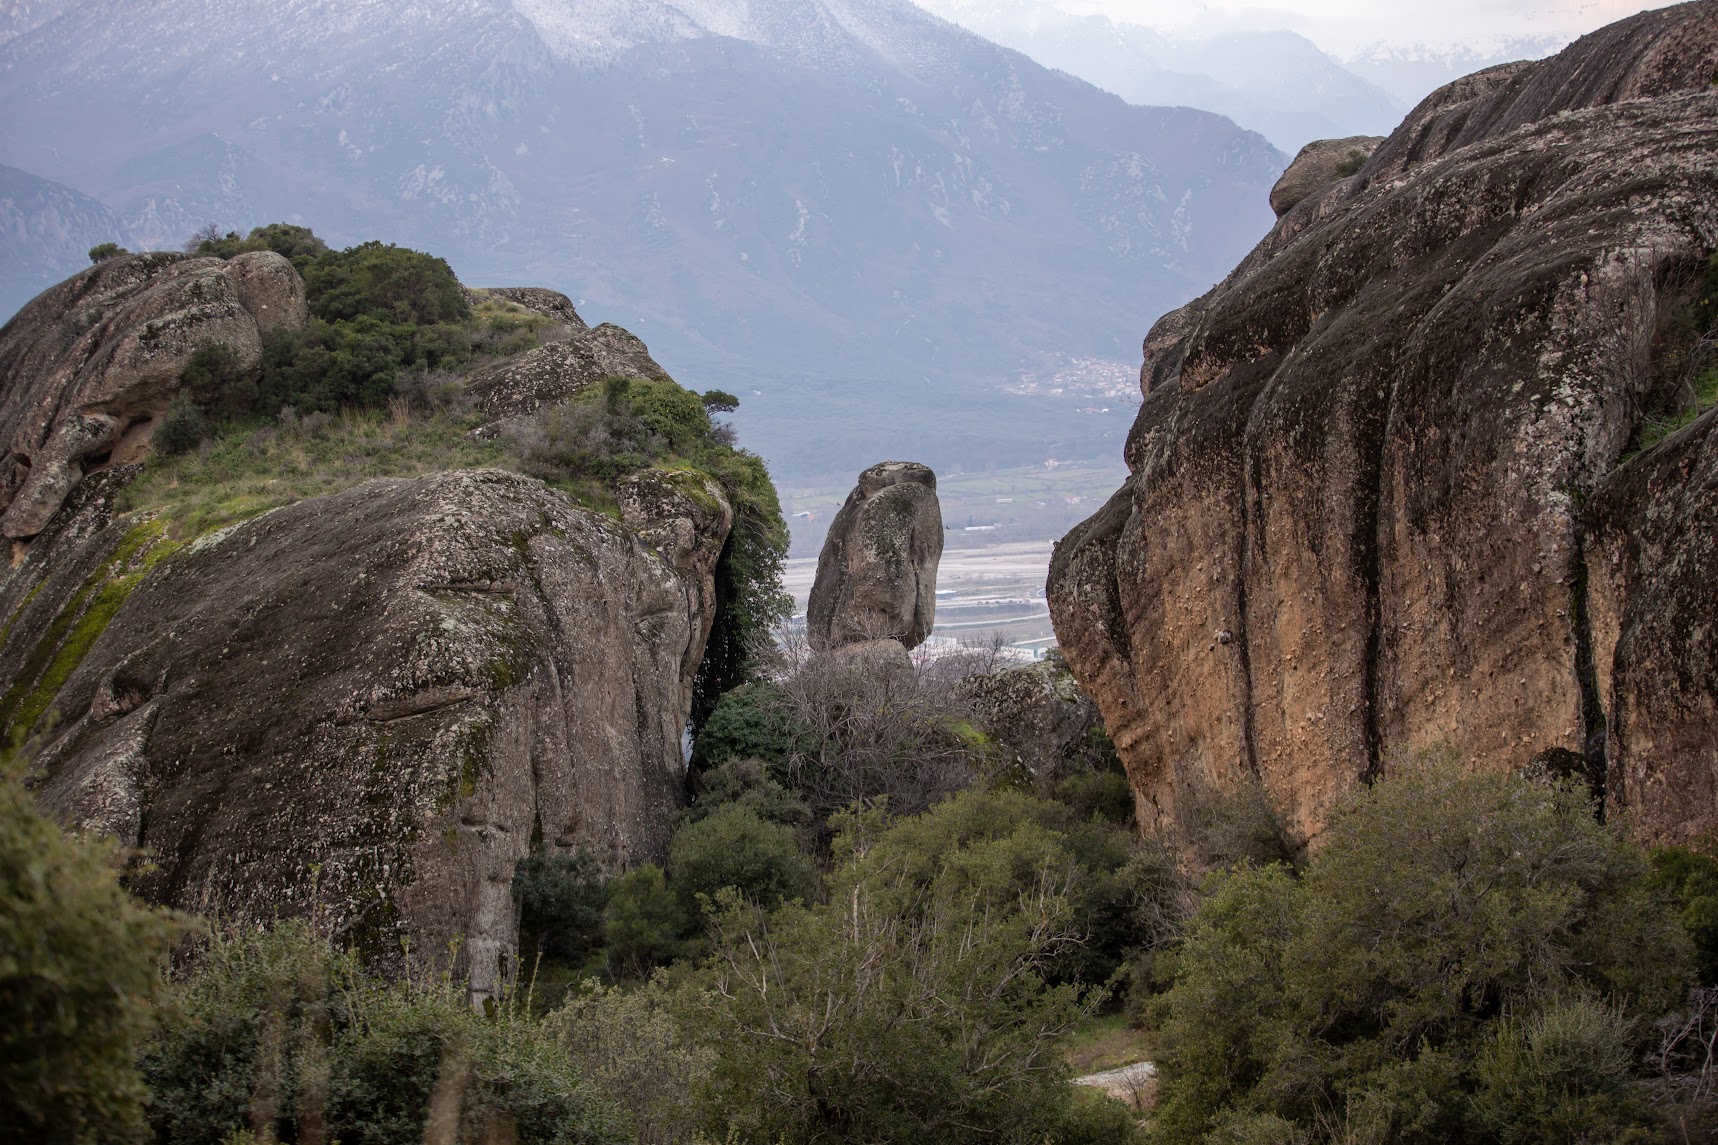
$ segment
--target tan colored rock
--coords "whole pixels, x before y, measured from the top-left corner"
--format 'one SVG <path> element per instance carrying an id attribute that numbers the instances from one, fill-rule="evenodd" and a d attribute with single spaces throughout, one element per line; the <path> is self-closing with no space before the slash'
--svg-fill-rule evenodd
<path id="1" fill-rule="evenodd" d="M 178 389 L 180 375 L 198 348 L 207 342 L 228 346 L 247 369 L 260 361 L 262 332 L 301 326 L 305 320 L 304 286 L 288 261 L 271 252 L 256 252 L 229 261 L 172 254 L 142 254 L 107 260 L 39 296 L 0 331 L 0 500 L 0 533 L 16 540 L 37 535 L 86 472 L 101 467 L 128 433 L 141 437 Z"/>
<path id="2" fill-rule="evenodd" d="M 1321 832 L 1333 802 L 1401 754 L 1448 741 L 1476 767 L 1514 768 L 1553 748 L 1593 758 L 1610 729 L 1613 803 L 1649 812 L 1642 829 L 1678 836 L 1718 826 L 1718 809 L 1705 786 L 1681 789 L 1696 805 L 1673 813 L 1628 775 L 1700 774 L 1711 766 L 1693 717 L 1667 714 L 1716 680 L 1687 635 L 1581 624 L 1580 591 L 1590 580 L 1581 497 L 1601 502 L 1655 380 L 1655 331 L 1674 299 L 1666 285 L 1704 261 L 1718 235 L 1718 90 L 1718 5 L 1709 1 L 1646 13 L 1593 34 L 1546 61 L 1487 72 L 1432 96 L 1374 153 L 1361 174 L 1309 197 L 1216 289 L 1158 324 L 1147 341 L 1143 404 L 1125 450 L 1131 477 L 1108 505 L 1059 544 L 1047 588 L 1059 642 L 1081 684 L 1098 702 L 1149 820 L 1171 822 L 1178 791 L 1232 788 L 1258 775 L 1304 836 Z M 1683 560 L 1651 563 L 1645 581 L 1622 560 L 1608 614 L 1623 618 L 1675 598 L 1689 632 L 1698 632 L 1696 601 L 1716 598 L 1692 576 L 1696 544 Z M 1663 533 L 1702 529 L 1694 501 L 1664 485 L 1634 516 L 1658 506 Z M 1689 673 L 1686 693 L 1629 694 L 1657 689 L 1635 646 L 1669 657 L 1656 671 Z M 1596 687 L 1582 667 L 1589 646 L 1596 662 L 1634 665 Z M 1617 512 L 1611 526 L 1631 536 L 1630 513 Z"/>
<path id="3" fill-rule="evenodd" d="M 175 550 L 146 524 L 113 516 L 100 481 L 75 499 L 0 590 L 0 605 L 12 619 L 0 639 L 1 731 L 21 744 L 40 803 L 65 822 L 113 834 L 152 853 L 154 869 L 134 876 L 131 889 L 149 900 L 240 919 L 298 915 L 320 902 L 338 932 L 388 965 L 405 937 L 431 956 L 462 935 L 461 969 L 482 997 L 509 971 L 516 941 L 511 879 L 535 832 L 552 851 L 590 847 L 610 869 L 663 856 L 684 788 L 681 738 L 709 619 L 710 576 L 732 513 L 714 485 L 641 480 L 626 500 L 630 528 L 518 474 L 479 470 L 370 483 L 278 510 Z M 86 649 L 73 643 L 96 601 L 114 592 L 124 601 Z M 76 667 L 55 692 L 43 674 L 63 657 Z"/>
<path id="4" fill-rule="evenodd" d="M 814 650 L 827 651 L 860 642 L 887 639 L 898 640 L 908 650 L 923 642 L 934 625 L 936 571 L 943 547 L 943 531 L 934 473 L 927 467 L 913 462 L 883 462 L 866 469 L 829 527 L 807 608 L 807 636 Z"/>
<path id="5" fill-rule="evenodd" d="M 1356 175 L 1374 150 L 1384 141 L 1382 137 L 1357 136 L 1338 139 L 1319 140 L 1306 144 L 1298 153 L 1270 192 L 1269 201 L 1274 212 L 1280 218 L 1301 202 L 1316 192 L 1341 180 Z"/>

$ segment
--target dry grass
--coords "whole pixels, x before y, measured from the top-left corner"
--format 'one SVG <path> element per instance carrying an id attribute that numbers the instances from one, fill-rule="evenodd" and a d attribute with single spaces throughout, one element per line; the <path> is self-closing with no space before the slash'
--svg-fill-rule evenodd
<path id="1" fill-rule="evenodd" d="M 375 477 L 405 477 L 479 466 L 518 467 L 506 444 L 469 438 L 470 420 L 445 413 L 418 418 L 400 403 L 384 411 L 346 411 L 336 417 L 314 415 L 261 425 L 228 426 L 196 450 L 174 457 L 155 457 L 120 497 L 120 510 L 154 510 L 170 535 L 183 540 L 284 505 L 340 491 Z"/>

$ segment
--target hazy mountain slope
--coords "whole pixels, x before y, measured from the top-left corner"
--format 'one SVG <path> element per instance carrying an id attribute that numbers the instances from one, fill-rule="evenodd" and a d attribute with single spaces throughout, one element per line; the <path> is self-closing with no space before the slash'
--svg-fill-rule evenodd
<path id="1" fill-rule="evenodd" d="M 0 319 L 10 315 L 36 294 L 87 265 L 89 248 L 108 241 L 130 242 L 126 227 L 110 209 L 73 189 L 0 164 L 0 268 Z"/>
<path id="2" fill-rule="evenodd" d="M 1205 35 L 1175 34 L 1092 15 L 1072 15 L 1040 0 L 921 0 L 923 7 L 1040 62 L 1079 76 L 1136 104 L 1197 107 L 1226 115 L 1291 153 L 1312 139 L 1388 132 L 1417 98 L 1405 100 L 1354 74 L 1303 36 L 1280 29 L 1215 32 Z"/>
<path id="3" fill-rule="evenodd" d="M 71 0 L 0 35 L 0 108 L 0 156 L 99 196 L 156 246 L 211 218 L 230 226 L 288 217 L 342 242 L 378 236 L 446 253 L 467 281 L 545 281 L 639 333 L 678 376 L 739 390 L 746 436 L 781 466 L 839 471 L 925 440 L 942 466 L 1095 455 L 1126 420 L 1074 414 L 1072 402 L 997 396 L 997 383 L 1077 354 L 1129 359 L 1140 321 L 1198 293 L 1270 226 L 1265 194 L 1283 159 L 1265 140 L 1207 112 L 1137 108 L 894 0 L 713 0 L 697 3 L 435 0 L 413 3 L 229 0 L 112 6 Z"/>
<path id="4" fill-rule="evenodd" d="M 1566 41 L 1555 38 L 1540 37 L 1526 38 L 1516 37 L 1488 43 L 1457 46 L 1437 46 L 1421 44 L 1378 44 L 1344 61 L 1348 70 L 1387 91 L 1406 104 L 1413 105 L 1430 92 L 1456 79 L 1502 63 L 1543 58 L 1562 47 Z"/>

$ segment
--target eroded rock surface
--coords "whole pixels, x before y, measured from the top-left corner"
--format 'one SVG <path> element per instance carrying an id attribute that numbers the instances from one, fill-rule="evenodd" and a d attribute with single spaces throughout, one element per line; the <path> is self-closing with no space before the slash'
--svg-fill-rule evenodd
<path id="1" fill-rule="evenodd" d="M 154 901 L 250 919 L 302 913 L 313 899 L 325 903 L 340 931 L 379 958 L 397 957 L 402 935 L 432 954 L 458 935 L 475 993 L 492 991 L 516 943 L 511 878 L 536 833 L 548 849 L 591 848 L 610 869 L 662 855 L 684 790 L 681 738 L 714 601 L 712 575 L 732 514 L 718 487 L 700 478 L 641 479 L 627 496 L 624 526 L 520 474 L 478 469 L 413 479 L 385 479 L 274 511 L 179 548 L 136 518 L 114 518 L 98 481 L 68 508 L 1 589 L 0 671 L 13 683 L 0 704 L 5 733 L 22 746 L 40 802 L 64 821 L 149 849 L 155 869 L 133 877 L 135 891 Z"/>
<path id="2" fill-rule="evenodd" d="M 943 531 L 934 472 L 918 462 L 883 462 L 866 469 L 829 527 L 807 608 L 807 635 L 814 650 L 824 652 L 875 640 L 896 640 L 909 650 L 924 642 L 934 624 L 936 572 L 943 546 Z"/>
<path id="3" fill-rule="evenodd" d="M 572 301 L 563 293 L 539 287 L 492 287 L 470 292 L 479 300 L 484 296 L 492 296 L 506 300 L 550 319 L 557 324 L 567 326 L 575 330 L 587 330 L 587 325 L 577 313 Z"/>
<path id="4" fill-rule="evenodd" d="M 1551 59 L 1484 72 L 1433 94 L 1354 176 L 1308 195 L 1219 287 L 1158 323 L 1146 340 L 1142 407 L 1125 449 L 1131 477 L 1111 501 L 1058 545 L 1048 585 L 1054 625 L 1071 668 L 1099 704 L 1149 820 L 1171 817 L 1178 791 L 1260 777 L 1303 834 L 1317 835 L 1335 799 L 1403 754 L 1447 740 L 1476 767 L 1517 767 L 1550 748 L 1575 753 L 1606 770 L 1611 800 L 1651 834 L 1679 838 L 1718 826 L 1710 716 L 1715 672 L 1709 448 L 1700 425 L 1618 468 L 1660 378 L 1655 352 L 1685 283 L 1718 244 L 1718 4 L 1706 2 L 1646 13 L 1586 37 Z"/>
<path id="5" fill-rule="evenodd" d="M 1384 141 L 1382 137 L 1357 136 L 1338 139 L 1317 140 L 1306 145 L 1300 150 L 1269 193 L 1270 206 L 1279 218 L 1312 194 L 1356 173 L 1376 148 Z"/>
<path id="6" fill-rule="evenodd" d="M 1072 759 L 1101 753 L 1103 726 L 1097 706 L 1081 689 L 1059 656 L 999 671 L 972 675 L 960 682 L 959 691 L 978 720 L 1002 742 L 1035 777 L 1054 780 Z"/>
<path id="7" fill-rule="evenodd" d="M 303 284 L 287 259 L 271 252 L 253 252 L 228 261 L 167 253 L 131 255 L 105 261 L 37 297 L 0 331 L 0 490 L 0 533 L 17 541 L 39 533 L 87 471 L 102 467 L 124 439 L 144 440 L 179 386 L 180 374 L 205 342 L 227 346 L 244 369 L 260 362 L 262 333 L 304 325 L 307 316 Z"/>
<path id="8" fill-rule="evenodd" d="M 641 340 L 624 329 L 607 323 L 590 330 L 580 325 L 564 337 L 471 373 L 465 380 L 465 394 L 482 413 L 499 421 L 527 418 L 611 377 L 624 377 L 669 380 L 666 372 L 656 363 Z"/>

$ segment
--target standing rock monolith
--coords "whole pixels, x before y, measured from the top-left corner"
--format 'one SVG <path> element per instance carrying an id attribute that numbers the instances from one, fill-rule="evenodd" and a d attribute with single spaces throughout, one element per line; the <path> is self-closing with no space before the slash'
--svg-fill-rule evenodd
<path id="1" fill-rule="evenodd" d="M 819 561 L 807 611 L 807 632 L 813 650 L 825 652 L 876 640 L 897 640 L 906 650 L 918 646 L 929 634 L 934 622 L 936 573 L 943 546 L 943 530 L 934 471 L 914 462 L 887 461 L 866 469 L 831 525 Z"/>

